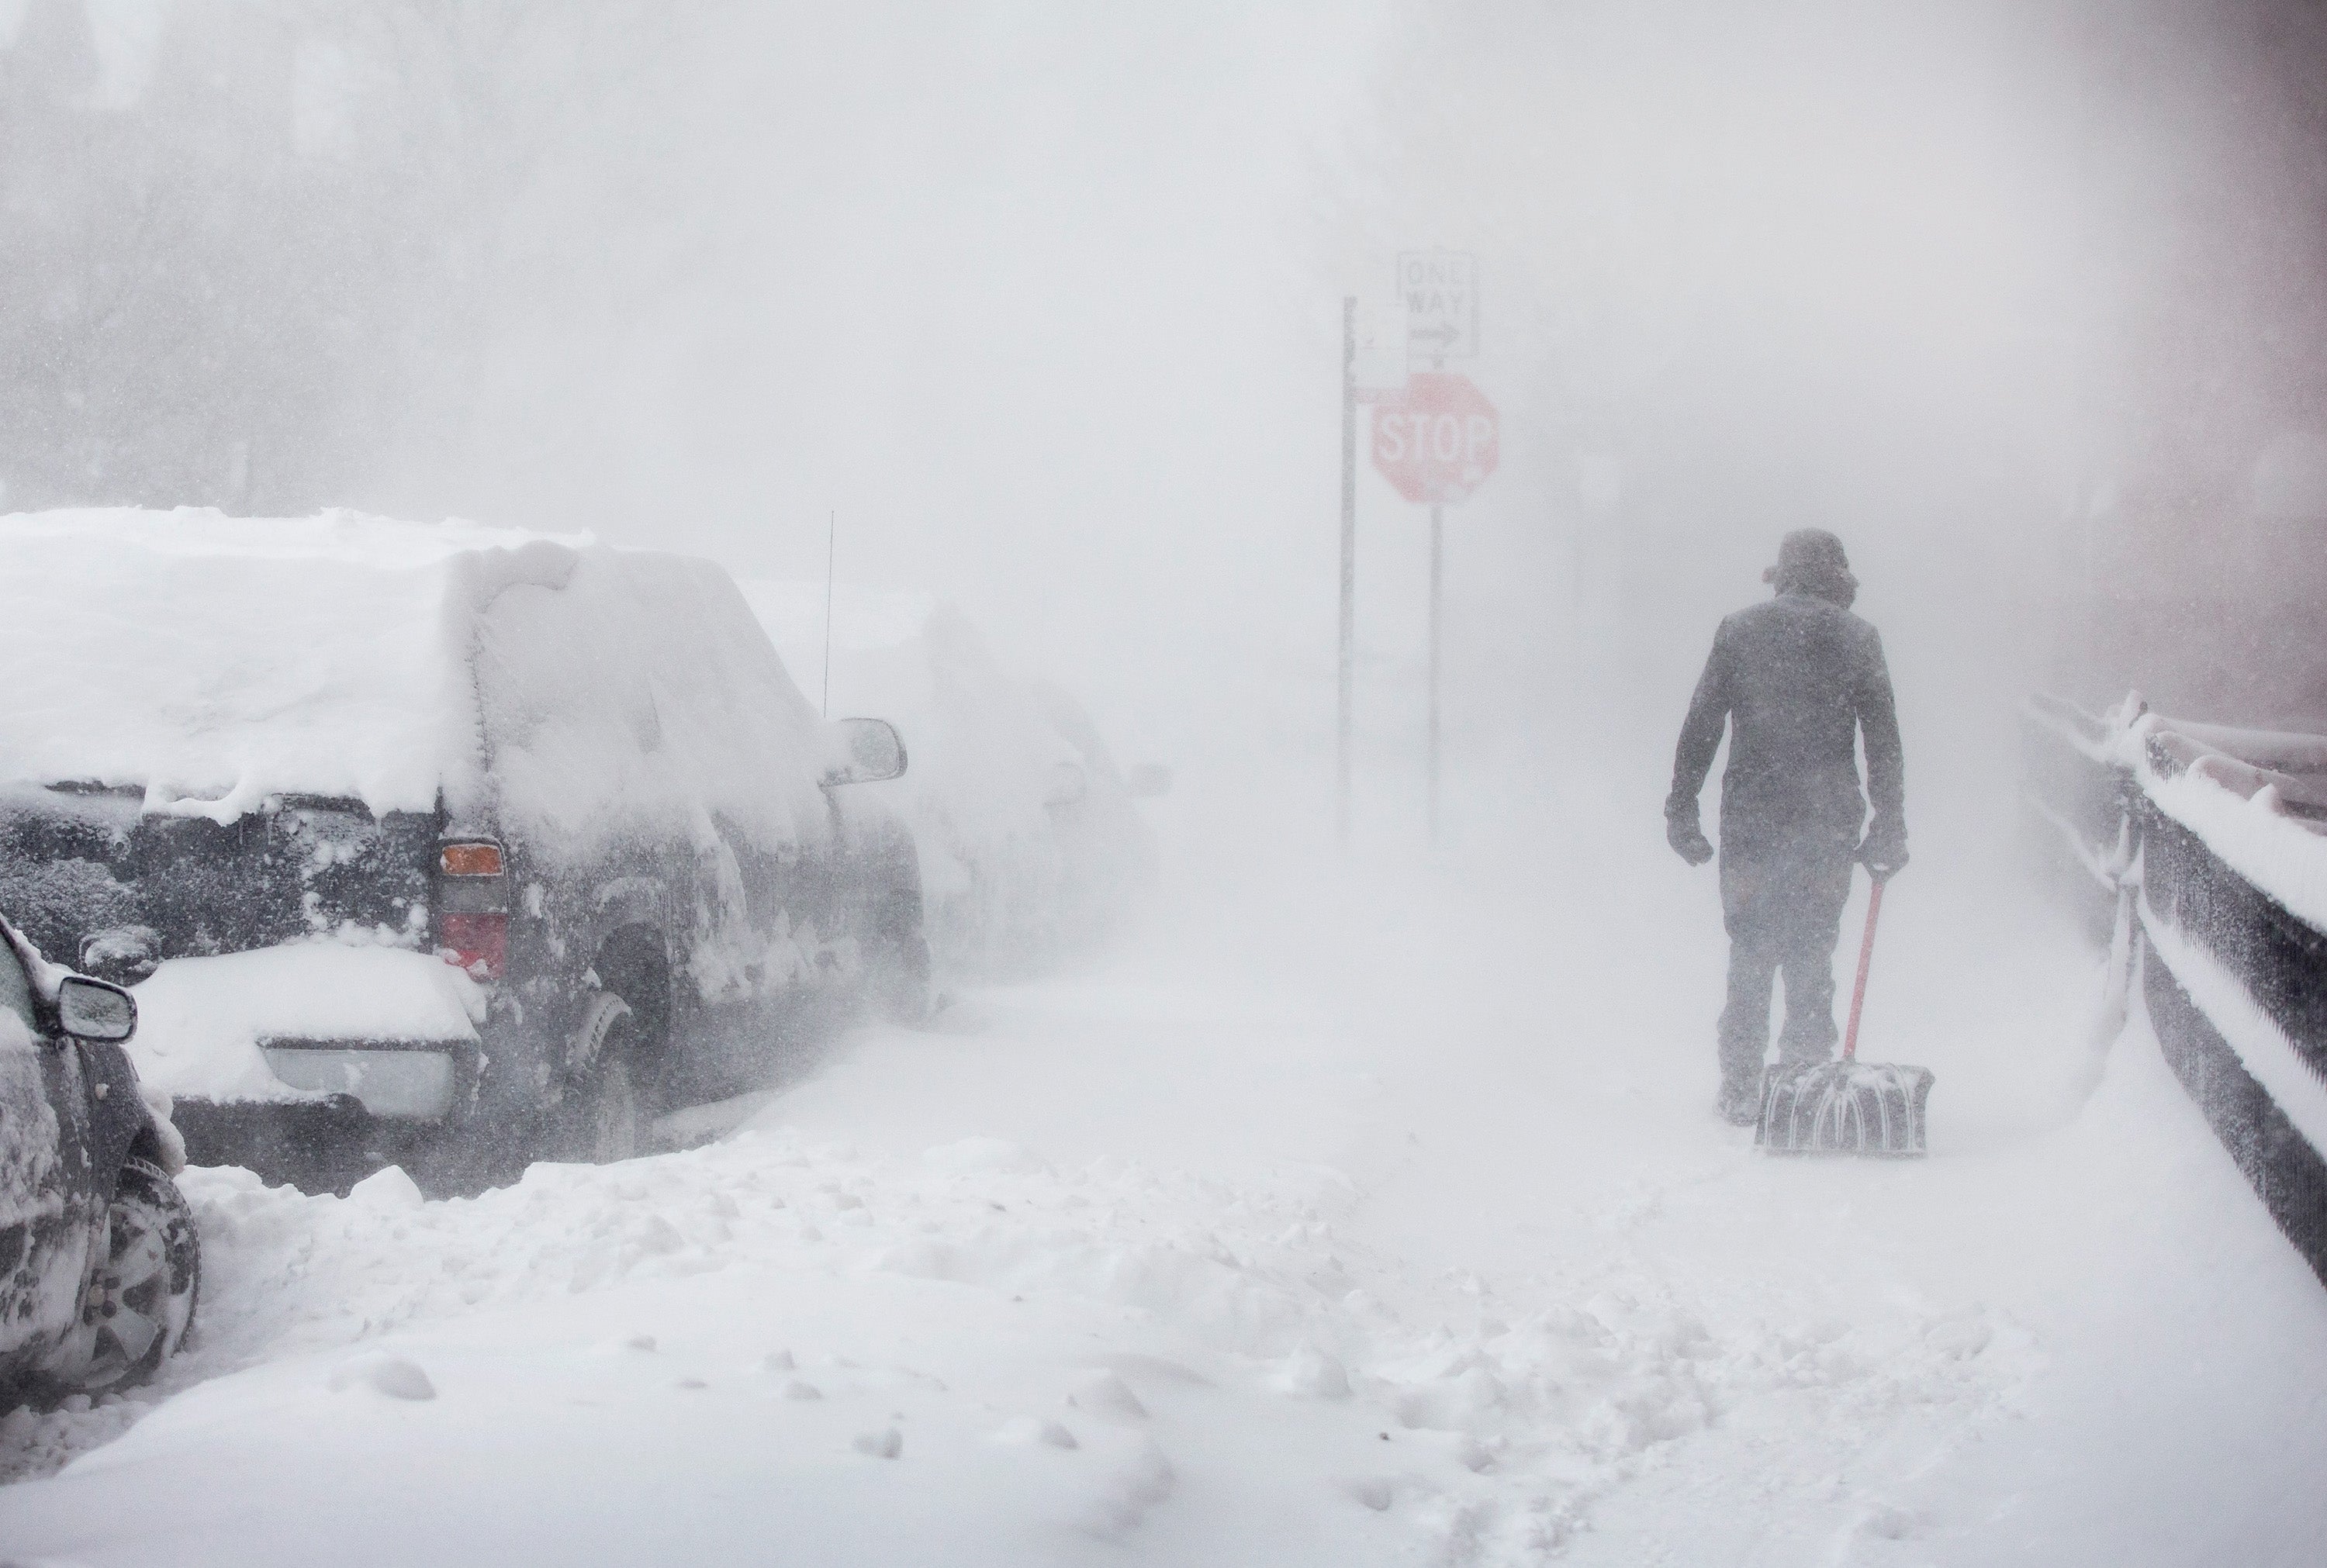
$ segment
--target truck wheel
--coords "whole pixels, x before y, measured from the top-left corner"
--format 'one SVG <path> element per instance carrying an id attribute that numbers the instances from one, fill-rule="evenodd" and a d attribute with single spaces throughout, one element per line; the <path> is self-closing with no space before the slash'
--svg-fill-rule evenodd
<path id="1" fill-rule="evenodd" d="M 145 1160 L 133 1159 L 125 1163 L 107 1216 L 107 1254 L 85 1293 L 80 1323 L 68 1341 L 55 1377 L 74 1392 L 93 1393 L 136 1385 L 148 1379 L 182 1342 L 194 1317 L 200 1278 L 199 1244 L 191 1210 L 171 1178 Z"/>
<path id="2" fill-rule="evenodd" d="M 566 1099 L 560 1153 L 568 1160 L 602 1165 L 632 1158 L 640 1152 L 644 1120 L 636 1077 L 637 1016 L 619 995 L 601 991 L 591 998 L 575 1038 L 574 1068 L 575 1084 Z"/>
<path id="3" fill-rule="evenodd" d="M 930 955 L 926 941 L 917 933 L 906 938 L 892 938 L 880 943 L 873 955 L 870 991 L 875 1011 L 884 1021 L 902 1024 L 919 1023 L 928 1016 L 931 1003 Z"/>

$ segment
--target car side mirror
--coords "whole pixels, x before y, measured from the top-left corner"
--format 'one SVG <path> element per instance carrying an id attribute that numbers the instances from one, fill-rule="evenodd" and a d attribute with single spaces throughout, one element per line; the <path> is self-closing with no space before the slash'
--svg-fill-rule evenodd
<path id="1" fill-rule="evenodd" d="M 827 770 L 821 782 L 827 786 L 889 780 L 904 775 L 909 761 L 902 739 L 891 723 L 879 718 L 850 717 L 836 722 L 846 760 Z"/>
<path id="2" fill-rule="evenodd" d="M 1125 779 L 1126 791 L 1135 798 L 1156 798 L 1169 794 L 1174 782 L 1173 769 L 1161 763 L 1149 762 L 1136 765 L 1128 770 Z"/>
<path id="3" fill-rule="evenodd" d="M 92 1041 L 120 1041 L 128 1040 L 136 1031 L 137 1009 L 134 997 L 125 990 L 108 983 L 78 975 L 65 976 L 59 990 L 58 1007 L 61 1027 L 68 1034 Z"/>

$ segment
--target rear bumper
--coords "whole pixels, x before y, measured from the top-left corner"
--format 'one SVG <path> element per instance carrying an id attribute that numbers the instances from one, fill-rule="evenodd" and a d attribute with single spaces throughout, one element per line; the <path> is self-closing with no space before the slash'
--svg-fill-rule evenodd
<path id="1" fill-rule="evenodd" d="M 181 1095 L 174 1101 L 173 1119 L 185 1142 L 190 1164 L 245 1166 L 270 1182 L 288 1182 L 305 1190 L 340 1190 L 389 1163 L 411 1169 L 443 1163 L 443 1154 L 479 1133 L 476 1102 L 481 1056 L 476 1041 L 376 1041 L 276 1040 L 259 1047 L 270 1071 L 282 1084 L 313 1097 L 278 1100 L 215 1100 Z"/>
<path id="2" fill-rule="evenodd" d="M 341 1190 L 387 1163 L 406 1164 L 435 1142 L 441 1131 L 434 1125 L 375 1117 L 353 1096 L 341 1094 L 316 1100 L 287 1102 L 216 1102 L 182 1098 L 175 1103 L 173 1118 L 186 1144 L 190 1165 L 242 1165 L 271 1183 L 287 1182 L 308 1191 Z"/>

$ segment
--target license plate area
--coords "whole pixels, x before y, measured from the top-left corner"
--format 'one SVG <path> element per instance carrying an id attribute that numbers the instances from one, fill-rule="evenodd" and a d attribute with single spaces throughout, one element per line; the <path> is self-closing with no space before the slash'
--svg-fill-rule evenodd
<path id="1" fill-rule="evenodd" d="M 314 1042 L 268 1041 L 259 1047 L 270 1070 L 285 1086 L 303 1091 L 350 1096 L 376 1118 L 439 1122 L 450 1115 L 455 1099 L 458 1056 L 469 1048 L 449 1042 L 388 1042 L 356 1045 Z"/>

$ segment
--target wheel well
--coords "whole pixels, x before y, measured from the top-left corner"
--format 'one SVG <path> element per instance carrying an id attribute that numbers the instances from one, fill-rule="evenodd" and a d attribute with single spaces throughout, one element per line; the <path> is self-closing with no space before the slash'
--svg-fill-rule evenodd
<path id="1" fill-rule="evenodd" d="M 910 955 L 919 950 L 926 956 L 927 938 L 924 910 L 917 890 L 902 890 L 889 894 L 876 909 L 871 931 L 875 942 L 897 953 Z"/>
<path id="2" fill-rule="evenodd" d="M 671 991 L 668 960 L 660 934 L 649 928 L 634 926 L 619 929 L 606 938 L 592 965 L 602 988 L 618 994 L 630 1005 L 638 1022 L 638 1041 L 643 1050 L 658 1051 L 668 1039 L 670 1022 Z"/>
<path id="3" fill-rule="evenodd" d="M 140 1126 L 126 1153 L 126 1159 L 142 1160 L 166 1171 L 169 1167 L 169 1158 L 154 1128 L 149 1123 Z"/>
<path id="4" fill-rule="evenodd" d="M 910 940 L 921 935 L 925 917 L 923 895 L 917 874 L 900 878 L 876 891 L 870 901 L 871 926 L 876 934 L 891 940 Z"/>

